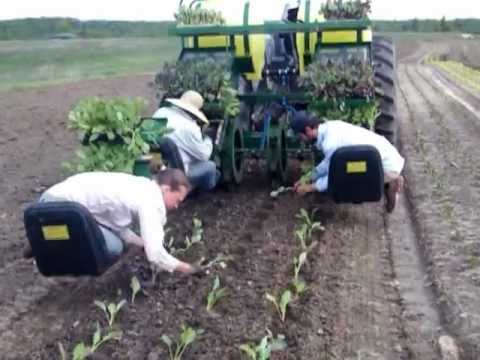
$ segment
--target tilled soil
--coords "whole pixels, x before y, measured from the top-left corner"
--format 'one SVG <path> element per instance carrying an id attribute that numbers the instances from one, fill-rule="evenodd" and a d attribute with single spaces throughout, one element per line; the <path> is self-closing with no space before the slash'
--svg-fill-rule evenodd
<path id="1" fill-rule="evenodd" d="M 248 342 L 257 342 L 268 332 L 286 335 L 287 349 L 273 353 L 272 359 L 441 359 L 437 344 L 440 335 L 451 335 L 458 341 L 464 359 L 477 359 L 480 353 L 479 275 L 480 255 L 476 233 L 480 179 L 476 165 L 479 124 L 478 114 L 467 109 L 456 97 L 479 109 L 478 94 L 468 93 L 432 68 L 421 64 L 421 59 L 435 51 L 458 48 L 457 42 L 438 44 L 398 43 L 398 99 L 401 150 L 407 160 L 406 170 L 407 188 L 394 214 L 385 216 L 382 204 L 336 205 L 321 196 L 300 198 L 287 194 L 275 200 L 269 197 L 270 186 L 262 170 L 254 166 L 240 187 L 228 191 L 222 190 L 190 198 L 181 209 L 169 215 L 169 226 L 178 248 L 191 230 L 192 216 L 203 220 L 204 234 L 202 244 L 197 244 L 179 257 L 194 260 L 204 257 L 211 259 L 219 253 L 233 257 L 225 269 L 217 267 L 204 277 L 187 277 L 160 273 L 154 284 L 142 250 L 132 248 L 121 261 L 99 279 L 48 279 L 39 275 L 32 262 L 21 258 L 21 251 L 26 243 L 22 222 L 22 211 L 44 188 L 62 179 L 60 163 L 68 159 L 77 145 L 74 134 L 65 129 L 68 110 L 83 96 L 145 96 L 151 101 L 150 112 L 156 104 L 145 76 L 86 82 L 0 94 L 0 105 L 3 110 L 0 122 L 1 180 L 0 241 L 0 347 L 4 359 L 59 359 L 58 342 L 70 351 L 78 341 L 90 343 L 97 320 L 105 328 L 104 314 L 93 304 L 94 300 L 118 301 L 130 298 L 129 282 L 132 276 L 140 278 L 145 291 L 121 310 L 114 327 L 123 331 L 122 341 L 105 344 L 93 358 L 102 359 L 167 359 L 169 353 L 160 338 L 164 333 L 176 338 L 182 324 L 204 329 L 204 334 L 185 352 L 184 359 L 243 359 L 238 346 Z M 314 234 L 312 241 L 318 241 L 300 275 L 309 287 L 304 295 L 294 299 L 283 323 L 264 293 L 279 294 L 291 282 L 293 257 L 301 251 L 293 232 L 300 221 L 295 217 L 301 207 L 311 211 L 316 208 L 315 219 L 324 223 L 325 230 Z M 210 313 L 205 310 L 206 297 L 216 274 L 227 294 Z M 470 55 L 468 43 L 461 49 Z"/>

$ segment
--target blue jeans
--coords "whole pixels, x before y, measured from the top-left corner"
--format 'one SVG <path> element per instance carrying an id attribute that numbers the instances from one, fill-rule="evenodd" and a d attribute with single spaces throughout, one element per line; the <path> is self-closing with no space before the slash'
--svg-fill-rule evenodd
<path id="1" fill-rule="evenodd" d="M 213 161 L 205 161 L 191 164 L 186 175 L 194 188 L 203 191 L 207 191 L 213 189 L 217 184 L 220 178 L 220 172 L 217 170 L 216 165 Z"/>
<path id="2" fill-rule="evenodd" d="M 98 225 L 104 237 L 105 242 L 107 250 L 111 256 L 117 257 L 121 255 L 124 249 L 124 244 L 120 237 L 112 231 L 106 227 L 101 225 L 97 222 Z M 58 197 L 53 196 L 45 192 L 40 196 L 39 202 L 49 202 L 70 201 L 65 199 Z"/>

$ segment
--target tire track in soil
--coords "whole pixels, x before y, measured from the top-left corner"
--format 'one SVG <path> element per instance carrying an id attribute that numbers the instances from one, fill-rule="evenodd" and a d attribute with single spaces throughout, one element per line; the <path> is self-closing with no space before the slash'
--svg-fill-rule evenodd
<path id="1" fill-rule="evenodd" d="M 336 236 L 347 243 L 347 252 L 345 256 L 345 267 L 341 273 L 341 281 L 338 328 L 336 352 L 338 359 L 405 359 L 410 358 L 409 346 L 406 342 L 401 315 L 400 300 L 393 286 L 394 276 L 389 258 L 388 244 L 384 235 L 383 204 L 345 205 L 338 208 L 339 217 L 335 226 Z"/>
<path id="2" fill-rule="evenodd" d="M 405 101 L 410 125 L 402 126 L 407 157 L 407 177 L 410 196 L 417 222 L 421 248 L 429 266 L 428 272 L 432 279 L 445 326 L 450 331 L 460 337 L 466 349 L 466 356 L 475 356 L 475 329 L 471 321 L 478 315 L 465 313 L 464 303 L 476 304 L 475 301 L 462 284 L 469 280 L 456 281 L 455 276 L 463 276 L 459 272 L 459 266 L 465 263 L 465 258 L 462 254 L 462 237 L 469 232 L 469 225 L 465 226 L 463 216 L 474 216 L 475 212 L 472 207 L 469 211 L 470 198 L 478 195 L 472 193 L 466 198 L 463 192 L 472 190 L 468 181 L 472 173 L 464 169 L 463 159 L 458 154 L 464 147 L 463 135 L 472 137 L 471 131 L 465 131 L 464 119 L 459 120 L 459 116 L 452 116 L 452 109 L 456 106 L 437 89 L 430 85 L 423 66 L 419 65 L 414 82 L 405 65 L 400 73 L 402 87 L 401 92 Z M 465 109 L 457 113 L 465 116 Z M 464 207 L 468 210 L 465 214 Z"/>

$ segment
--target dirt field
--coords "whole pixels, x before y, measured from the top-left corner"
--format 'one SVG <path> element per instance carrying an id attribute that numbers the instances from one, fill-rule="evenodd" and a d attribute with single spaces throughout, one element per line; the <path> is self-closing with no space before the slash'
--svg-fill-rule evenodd
<path id="1" fill-rule="evenodd" d="M 101 311 L 93 304 L 94 300 L 119 301 L 130 296 L 129 282 L 135 274 L 147 290 L 121 310 L 115 326 L 124 333 L 121 341 L 108 343 L 94 355 L 94 359 L 168 359 L 167 349 L 160 339 L 164 333 L 176 338 L 182 324 L 204 329 L 204 333 L 185 353 L 184 359 L 244 359 L 237 346 L 249 342 L 259 342 L 268 329 L 287 338 L 288 349 L 272 353 L 273 359 L 441 359 L 439 340 L 442 335 L 453 338 L 459 347 L 461 359 L 479 359 L 480 354 L 480 246 L 476 229 L 479 222 L 480 179 L 478 138 L 480 134 L 480 94 L 473 94 L 421 61 L 428 54 L 439 53 L 478 64 L 478 42 L 401 40 L 397 43 L 398 67 L 399 148 L 406 159 L 406 190 L 394 214 L 386 216 L 381 203 L 356 206 L 339 206 L 320 196 L 302 198 L 286 195 L 274 200 L 269 197 L 269 184 L 259 169 L 254 168 L 240 187 L 228 192 L 222 190 L 189 199 L 180 210 L 170 213 L 168 226 L 178 245 L 190 231 L 193 215 L 204 221 L 204 243 L 194 245 L 185 255 L 186 259 L 212 258 L 220 253 L 232 256 L 225 269 L 219 267 L 203 278 L 160 274 L 155 284 L 151 284 L 151 274 L 141 250 L 131 249 L 123 260 L 99 279 L 48 279 L 39 275 L 33 262 L 22 259 L 21 253 L 26 243 L 22 221 L 23 210 L 44 189 L 63 178 L 59 164 L 69 158 L 78 142 L 66 128 L 66 114 L 79 98 L 92 95 L 144 96 L 151 101 L 151 112 L 155 104 L 146 76 L 84 82 L 67 85 L 0 93 L 0 161 L 2 176 L 0 187 L 0 344 L 3 359 L 58 359 L 58 341 L 70 352 L 79 341 L 90 342 L 97 321 L 106 326 Z M 309 285 L 306 294 L 293 302 L 283 324 L 265 296 L 267 292 L 277 294 L 287 287 L 292 276 L 292 260 L 301 251 L 293 233 L 299 220 L 294 217 L 302 207 L 310 211 L 317 207 L 315 218 L 323 223 L 325 231 L 313 235 L 318 242 L 301 274 Z M 215 275 L 219 276 L 228 293 L 211 312 L 206 312 L 205 301 Z"/>

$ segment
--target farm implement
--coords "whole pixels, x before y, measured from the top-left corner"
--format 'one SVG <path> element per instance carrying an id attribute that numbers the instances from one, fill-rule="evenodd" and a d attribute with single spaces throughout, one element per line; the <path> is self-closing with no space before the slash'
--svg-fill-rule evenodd
<path id="1" fill-rule="evenodd" d="M 252 158 L 264 160 L 268 173 L 281 184 L 286 181 L 288 158 L 311 155 L 313 150 L 300 144 L 288 126 L 295 111 L 307 110 L 329 119 L 341 119 L 368 127 L 394 141 L 394 129 L 395 123 L 394 48 L 388 39 L 373 36 L 370 21 L 365 17 L 358 19 L 327 20 L 319 15 L 320 3 L 316 1 L 304 1 L 297 7 L 278 8 L 278 19 L 283 11 L 282 20 L 272 20 L 257 11 L 260 2 L 244 2 L 210 1 L 193 1 L 187 6 L 183 4 L 175 25 L 171 27 L 170 34 L 181 39 L 181 51 L 176 65 L 183 70 L 176 73 L 170 67 L 157 75 L 156 83 L 163 97 L 177 97 L 190 86 L 200 91 L 206 100 L 203 110 L 211 122 L 211 132 L 215 141 L 214 158 L 225 182 L 240 184 L 245 161 Z M 209 70 L 208 63 L 212 66 L 211 71 L 224 72 L 229 81 L 220 85 L 235 91 L 238 111 L 228 111 L 221 91 L 215 92 L 192 79 Z M 192 75 L 184 74 L 192 68 Z M 216 67 L 219 63 L 224 64 L 224 68 Z M 211 23 L 199 23 L 203 20 Z"/>

